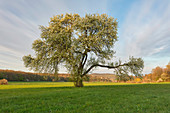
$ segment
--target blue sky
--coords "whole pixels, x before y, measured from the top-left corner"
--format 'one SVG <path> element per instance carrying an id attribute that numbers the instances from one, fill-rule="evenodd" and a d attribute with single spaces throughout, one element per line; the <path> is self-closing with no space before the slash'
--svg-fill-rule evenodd
<path id="1" fill-rule="evenodd" d="M 89 14 L 98 13 L 100 14 L 105 13 L 113 17 L 118 19 L 118 23 L 119 27 L 118 32 L 119 40 L 116 44 L 115 47 L 117 59 L 119 58 L 125 61 L 129 56 L 142 57 L 145 63 L 144 73 L 148 73 L 157 66 L 163 67 L 169 63 L 170 59 L 170 0 L 14 0 L 0 0 L 0 69 L 9 69 L 16 70 L 29 71 L 23 66 L 22 56 L 29 54 L 35 54 L 31 48 L 33 41 L 40 37 L 39 25 L 48 25 L 50 18 L 54 15 L 69 13 L 77 13 L 83 16 L 87 13 Z M 104 73 L 112 72 L 112 70 L 98 68 L 93 72 Z M 61 65 L 60 72 L 66 72 L 64 68 Z"/>

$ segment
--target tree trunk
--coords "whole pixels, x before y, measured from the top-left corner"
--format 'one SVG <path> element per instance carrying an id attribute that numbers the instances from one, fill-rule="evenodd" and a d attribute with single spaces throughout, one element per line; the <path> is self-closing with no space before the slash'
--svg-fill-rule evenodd
<path id="1" fill-rule="evenodd" d="M 74 82 L 75 87 L 83 87 L 83 81 L 82 80 L 78 80 Z"/>

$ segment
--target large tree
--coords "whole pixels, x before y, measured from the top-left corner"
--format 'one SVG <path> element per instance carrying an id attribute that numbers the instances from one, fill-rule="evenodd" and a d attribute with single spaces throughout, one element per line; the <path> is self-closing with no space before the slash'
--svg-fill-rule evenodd
<path id="1" fill-rule="evenodd" d="M 110 69 L 114 69 L 115 74 L 122 76 L 128 75 L 130 71 L 130 73 L 140 77 L 144 66 L 143 63 L 143 59 L 139 58 L 130 57 L 128 61 L 124 63 L 120 61 L 114 61 L 113 56 L 115 53 L 113 47 L 118 38 L 117 33 L 117 27 L 118 23 L 113 17 L 109 17 L 105 14 L 98 15 L 100 14 L 86 14 L 84 18 L 77 14 L 63 14 L 61 15 L 57 15 L 51 18 L 48 26 L 40 26 L 41 31 L 41 35 L 40 39 L 35 40 L 32 46 L 32 50 L 33 48 L 35 52 L 34 58 L 30 55 L 22 57 L 25 65 L 25 66 L 35 71 L 53 73 L 56 75 L 58 71 L 58 66 L 61 62 L 64 64 L 74 81 L 75 87 L 82 87 L 83 83 L 82 82 L 84 77 L 93 69 L 97 67 L 101 67 Z"/>

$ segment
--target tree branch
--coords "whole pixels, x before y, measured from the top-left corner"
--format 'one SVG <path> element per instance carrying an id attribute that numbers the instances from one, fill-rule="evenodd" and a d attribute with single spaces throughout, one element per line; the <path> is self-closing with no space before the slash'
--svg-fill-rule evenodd
<path id="1" fill-rule="evenodd" d="M 83 68 L 87 59 L 87 53 L 83 53 L 83 56 L 81 62 L 79 63 L 78 72 L 78 73 L 82 73 Z"/>
<path id="2" fill-rule="evenodd" d="M 85 58 L 85 59 L 82 65 L 83 68 L 87 60 L 87 56 L 88 56 L 86 53 Z"/>
<path id="3" fill-rule="evenodd" d="M 97 66 L 106 68 L 111 69 L 117 68 L 123 66 L 128 66 L 130 64 L 126 63 L 123 63 L 125 64 L 121 64 L 116 66 L 109 66 L 105 65 L 97 64 L 92 65 L 86 72 L 84 72 L 82 76 L 85 76 L 89 71 L 90 73 L 91 69 L 95 68 L 93 67 L 97 67 Z"/>
<path id="4" fill-rule="evenodd" d="M 78 53 L 83 54 L 83 53 L 79 51 L 75 51 L 73 52 Z"/>

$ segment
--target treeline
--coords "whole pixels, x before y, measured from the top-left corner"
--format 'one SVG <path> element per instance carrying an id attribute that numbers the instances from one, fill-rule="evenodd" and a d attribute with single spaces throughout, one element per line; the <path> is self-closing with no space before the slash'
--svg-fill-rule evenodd
<path id="1" fill-rule="evenodd" d="M 146 74 L 140 78 L 138 78 L 134 76 L 127 75 L 121 76 L 114 75 L 112 74 L 91 74 L 84 77 L 84 81 L 97 82 L 139 82 L 137 83 L 144 82 L 170 82 L 170 62 L 165 66 L 167 67 L 163 68 L 158 66 L 155 68 L 151 70 L 153 71 L 149 74 Z M 72 80 L 69 74 L 62 74 L 56 75 L 45 73 L 38 73 L 24 72 L 20 71 L 6 70 L 1 70 L 0 68 L 0 79 L 6 79 L 9 81 L 65 81 L 65 82 L 69 81 L 71 82 Z"/>
<path id="2" fill-rule="evenodd" d="M 9 70 L 0 70 L 0 79 L 7 79 L 9 81 L 27 81 L 25 82 L 34 81 L 60 81 L 71 82 L 73 81 L 69 74 L 60 74 L 56 75 L 45 73 L 35 73 L 19 71 Z M 121 78 L 123 79 L 121 81 L 119 77 L 119 81 L 118 79 L 117 81 L 118 77 L 116 75 L 110 74 L 92 74 L 88 75 L 83 78 L 85 80 L 83 81 L 90 82 L 120 82 L 124 81 L 124 82 L 128 81 L 127 77 L 126 80 L 124 79 L 123 78 L 126 78 L 124 77 Z"/>
<path id="3" fill-rule="evenodd" d="M 6 70 L 0 70 L 0 79 L 7 79 L 9 81 L 69 81 L 69 79 L 68 74 L 62 74 L 58 76 L 52 75 L 54 74 L 42 73 L 36 73 L 24 72 L 20 71 Z"/>
<path id="4" fill-rule="evenodd" d="M 161 81 L 159 82 L 169 82 L 170 80 L 170 61 L 166 66 L 165 68 L 162 68 L 158 66 L 155 68 L 151 70 L 153 71 L 149 74 L 146 74 L 144 78 L 142 78 L 146 81 L 151 82 L 159 81 L 157 82 Z"/>

